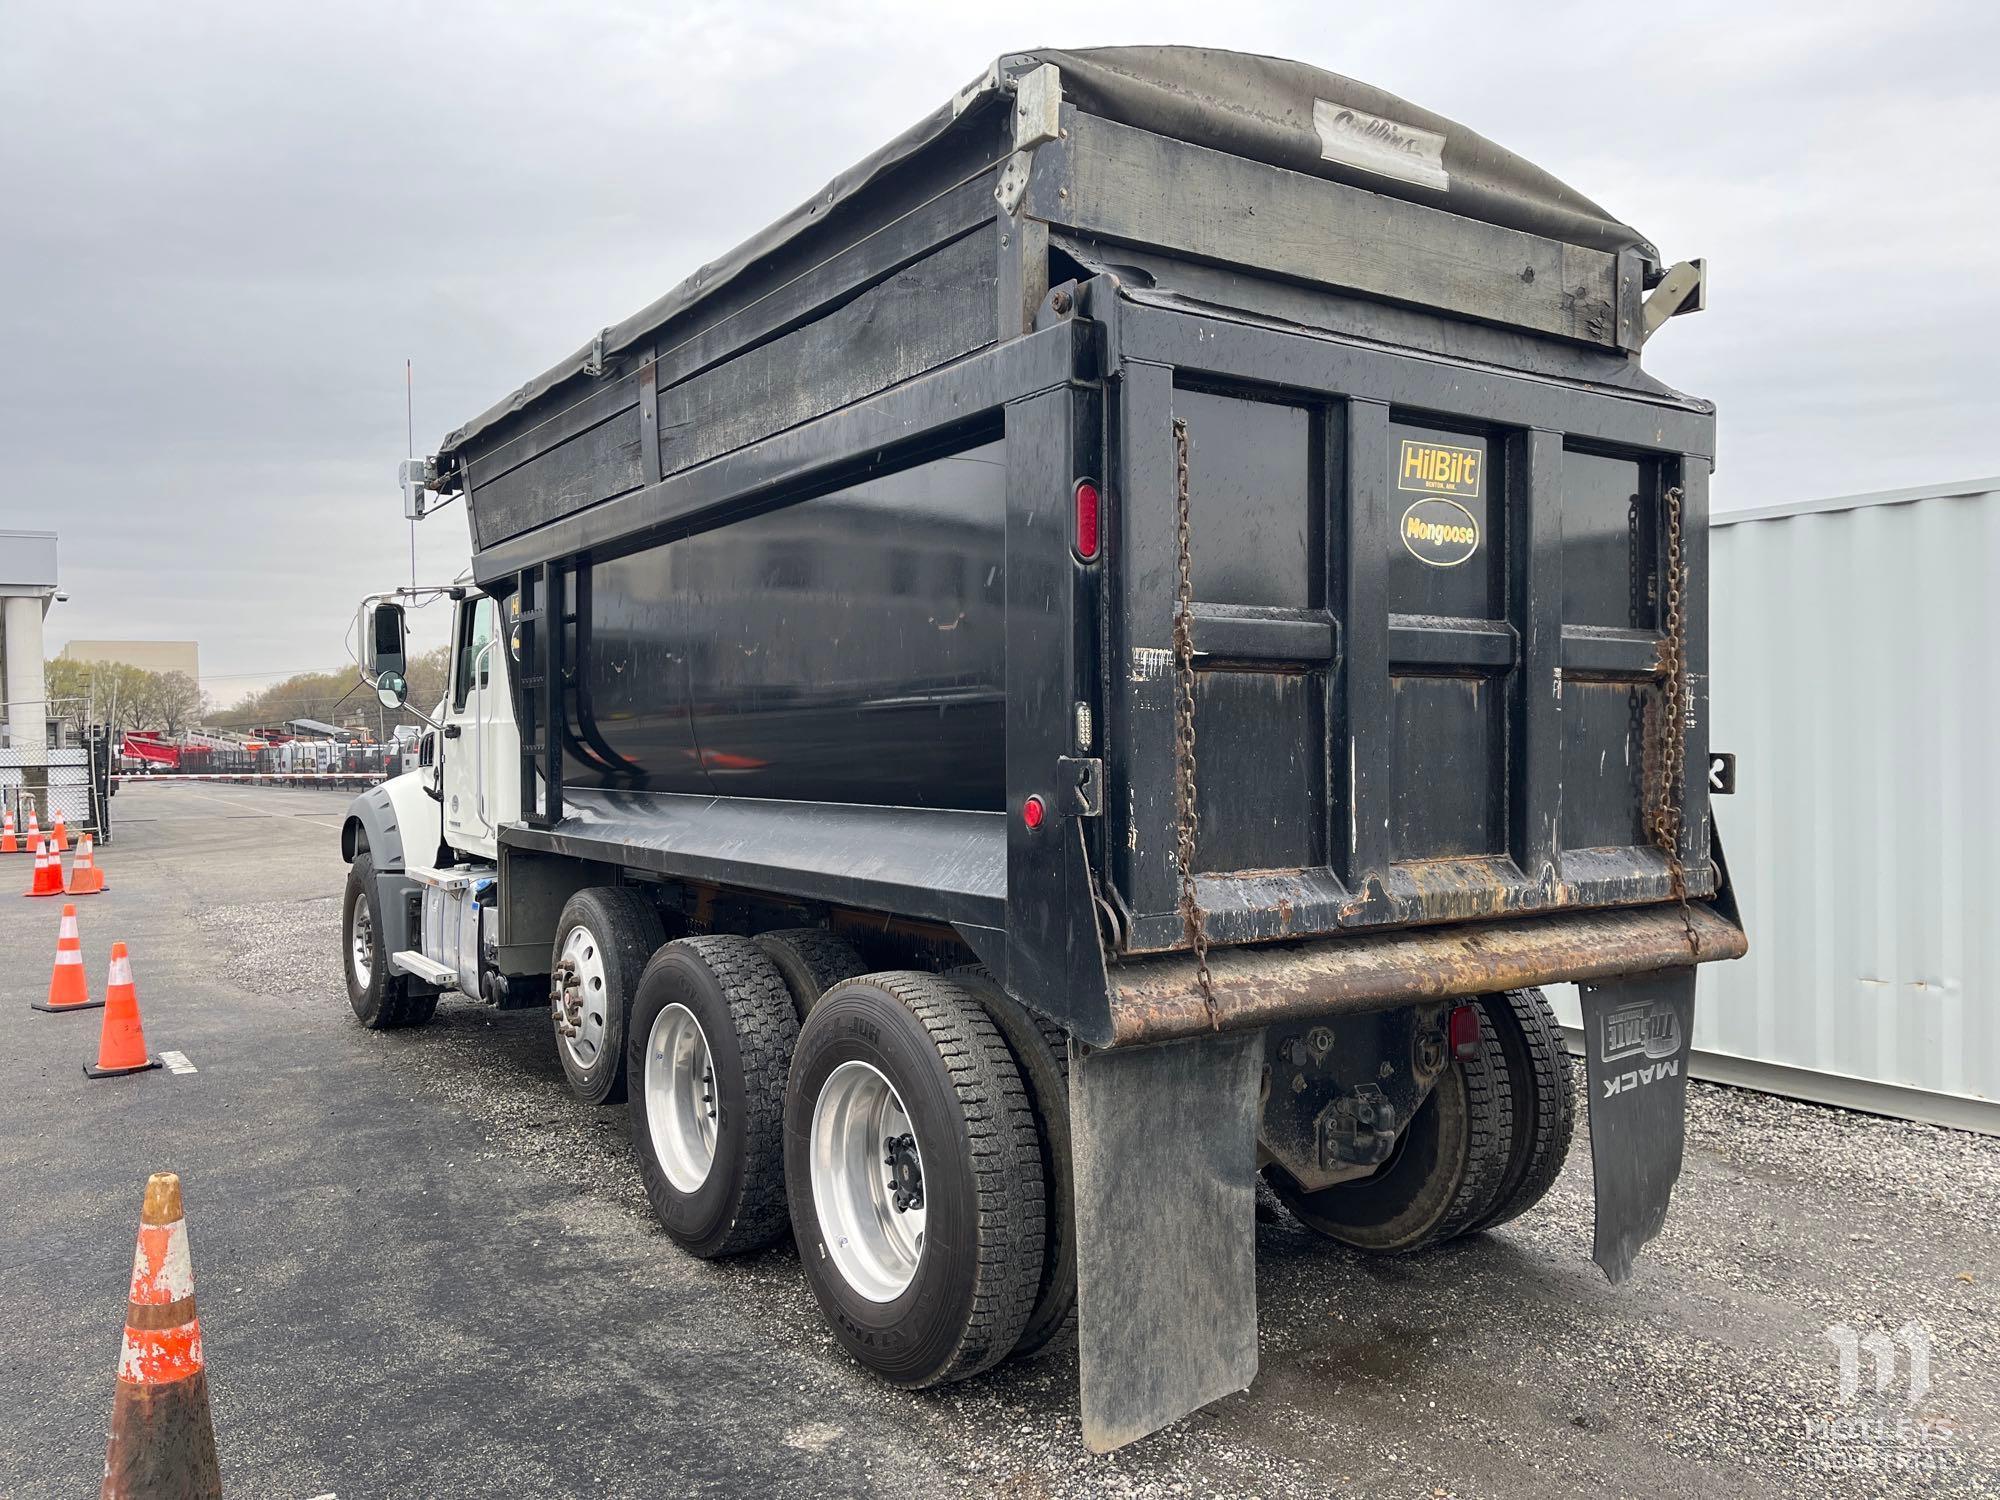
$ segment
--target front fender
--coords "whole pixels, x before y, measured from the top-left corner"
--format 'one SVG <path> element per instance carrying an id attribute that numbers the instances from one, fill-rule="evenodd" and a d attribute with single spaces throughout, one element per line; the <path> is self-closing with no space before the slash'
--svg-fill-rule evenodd
<path id="1" fill-rule="evenodd" d="M 437 805 L 423 789 L 428 770 L 419 770 L 394 777 L 362 792 L 349 804 L 340 835 L 342 857 L 350 863 L 364 848 L 371 854 L 377 873 L 406 870 L 412 855 L 421 866 L 431 863 L 441 836 L 441 816 Z"/>

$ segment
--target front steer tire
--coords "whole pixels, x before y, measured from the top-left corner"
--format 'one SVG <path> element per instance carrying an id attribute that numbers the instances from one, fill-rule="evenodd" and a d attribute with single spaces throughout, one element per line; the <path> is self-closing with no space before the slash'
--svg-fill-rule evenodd
<path id="1" fill-rule="evenodd" d="M 431 1021 L 439 999 L 434 989 L 391 971 L 379 904 L 380 891 L 370 853 L 358 853 L 348 868 L 342 911 L 342 967 L 351 1008 L 362 1025 L 371 1030 L 402 1029 Z M 360 944 L 369 954 L 365 977 L 356 953 L 357 922 L 367 925 Z"/>
<path id="2" fill-rule="evenodd" d="M 949 978 L 915 972 L 888 972 L 845 981 L 822 996 L 801 1030 L 785 1100 L 785 1166 L 794 1230 L 804 1272 L 839 1341 L 856 1359 L 896 1385 L 920 1387 L 968 1378 L 996 1365 L 1017 1346 L 1038 1298 L 1044 1257 L 1044 1186 L 1034 1116 L 1017 1066 L 1002 1035 L 977 1000 Z M 895 1090 L 920 1159 L 925 1232 L 905 1285 L 881 1298 L 870 1298 L 840 1267 L 839 1209 L 819 1203 L 820 1181 L 814 1171 L 816 1106 L 847 1064 L 863 1065 Z M 873 1166 L 875 1150 L 862 1149 L 857 1156 Z"/>

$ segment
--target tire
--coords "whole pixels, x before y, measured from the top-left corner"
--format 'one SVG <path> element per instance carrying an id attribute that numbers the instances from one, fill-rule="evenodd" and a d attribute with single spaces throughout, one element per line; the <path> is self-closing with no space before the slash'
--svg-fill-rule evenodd
<path id="1" fill-rule="evenodd" d="M 785 1197 L 783 1111 L 787 1073 L 799 1029 L 790 994 L 775 966 L 746 937 L 711 935 L 679 939 L 660 948 L 641 974 L 631 1008 L 627 1060 L 631 1133 L 645 1189 L 659 1219 L 674 1242 L 696 1257 L 709 1259 L 760 1250 L 782 1238 L 789 1224 Z M 669 1012 L 683 1012 L 697 1027 L 712 1076 L 711 1158 L 696 1178 L 673 1150 L 678 1105 L 694 1096 L 678 1087 L 665 1047 L 682 1018 Z"/>
<path id="2" fill-rule="evenodd" d="M 1575 1105 L 1571 1058 L 1553 1011 L 1539 988 L 1483 996 L 1479 1002 L 1496 1035 L 1510 1084 L 1512 1111 L 1511 1144 L 1508 1163 L 1492 1207 L 1465 1232 L 1490 1229 L 1517 1217 L 1538 1203 L 1554 1184 L 1564 1165 L 1573 1137 Z"/>
<path id="3" fill-rule="evenodd" d="M 1472 1059 L 1449 1062 L 1385 1165 L 1372 1176 L 1308 1192 L 1279 1168 L 1268 1169 L 1267 1178 L 1294 1217 L 1323 1236 L 1358 1249 L 1395 1254 L 1413 1252 L 1466 1232 L 1496 1201 L 1510 1159 L 1513 1112 L 1508 1074 L 1490 1018 L 1477 1006 L 1482 1042 Z"/>
<path id="4" fill-rule="evenodd" d="M 807 1279 L 843 1348 L 895 1385 L 918 1387 L 964 1379 L 988 1369 L 1015 1349 L 1038 1300 L 1044 1257 L 1044 1190 L 1038 1134 L 1025 1087 L 1003 1035 L 965 986 L 947 977 L 892 971 L 849 980 L 826 992 L 807 1018 L 795 1053 L 785 1099 L 785 1166 L 793 1225 Z M 852 1266 L 864 1249 L 900 1232 L 914 1240 L 894 1275 L 877 1277 L 872 1296 Z M 895 1187 L 917 1186 L 921 1225 L 887 1202 L 892 1170 Z M 850 1194 L 837 1187 L 836 1137 L 852 1142 Z M 878 1115 L 864 1107 L 871 1093 L 888 1101 Z M 853 1133 L 836 1129 L 843 1115 L 859 1119 Z M 894 1169 L 877 1152 L 886 1146 L 900 1154 Z"/>
<path id="5" fill-rule="evenodd" d="M 370 854 L 362 851 L 349 865 L 342 912 L 342 967 L 350 1004 L 362 1026 L 372 1030 L 398 1029 L 424 1024 L 432 1019 L 438 1002 L 437 992 L 402 975 L 390 973 L 382 925 L 375 915 L 379 891 Z M 367 971 L 364 979 L 357 953 L 357 919 L 367 926 L 361 945 L 368 952 Z"/>
<path id="6" fill-rule="evenodd" d="M 825 991 L 841 981 L 866 973 L 868 967 L 847 941 L 817 927 L 774 931 L 756 936 L 752 942 L 779 970 L 793 999 L 797 1017 L 802 1023 L 813 1005 Z"/>
<path id="7" fill-rule="evenodd" d="M 595 887 L 576 892 L 564 906 L 551 952 L 551 1024 L 556 1053 L 571 1092 L 586 1104 L 616 1104 L 625 1098 L 626 1021 L 641 972 L 666 937 L 657 911 L 636 891 L 623 887 Z M 559 1008 L 556 986 L 562 985 L 569 1004 Z M 565 957 L 569 956 L 575 979 L 568 981 Z M 565 1034 L 565 1023 L 577 1034 Z"/>
<path id="8" fill-rule="evenodd" d="M 1021 1073 L 1035 1119 L 1043 1173 L 1045 1242 L 1043 1270 L 1035 1305 L 1010 1357 L 1022 1358 L 1041 1350 L 1067 1326 L 1075 1309 L 1077 1273 L 1073 1174 L 1068 1088 L 1069 1067 L 1067 1034 L 1056 1024 L 1031 1013 L 1011 998 L 982 965 L 953 970 L 950 975 L 976 998 L 1001 1032 Z"/>

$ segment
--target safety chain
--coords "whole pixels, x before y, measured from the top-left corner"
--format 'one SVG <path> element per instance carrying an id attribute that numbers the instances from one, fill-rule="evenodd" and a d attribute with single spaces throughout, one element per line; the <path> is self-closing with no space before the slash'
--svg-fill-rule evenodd
<path id="1" fill-rule="evenodd" d="M 1221 1029 L 1208 964 L 1208 948 L 1202 912 L 1196 900 L 1195 858 L 1199 826 L 1196 780 L 1194 641 L 1192 635 L 1191 533 L 1188 426 L 1183 418 L 1173 422 L 1177 475 L 1177 593 L 1172 639 L 1175 663 L 1175 795 L 1177 815 L 1177 858 L 1180 880 L 1180 909 L 1195 959 L 1197 981 L 1213 1030 Z"/>
<path id="2" fill-rule="evenodd" d="M 1667 861 L 1672 895 L 1679 905 L 1690 950 L 1699 958 L 1699 940 L 1693 923 L 1680 849 L 1684 795 L 1686 716 L 1690 694 L 1686 655 L 1684 600 L 1686 574 L 1682 543 L 1683 491 L 1675 485 L 1664 492 L 1666 547 L 1663 586 L 1663 637 L 1659 654 L 1662 702 L 1657 745 L 1658 775 L 1646 814 L 1650 836 Z"/>

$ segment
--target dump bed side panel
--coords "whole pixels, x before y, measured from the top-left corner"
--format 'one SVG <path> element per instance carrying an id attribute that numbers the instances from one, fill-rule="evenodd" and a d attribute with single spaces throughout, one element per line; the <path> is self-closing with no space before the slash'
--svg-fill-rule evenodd
<path id="1" fill-rule="evenodd" d="M 574 697 L 564 776 L 567 785 L 898 806 L 997 809 L 1004 794 L 1004 443 L 994 439 L 649 546 L 580 565 Z"/>

